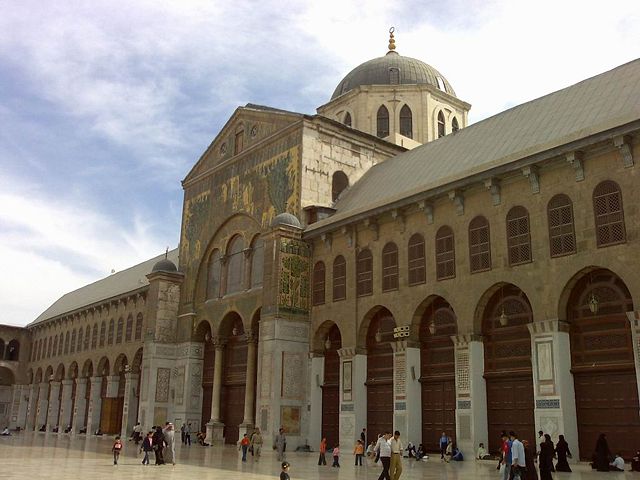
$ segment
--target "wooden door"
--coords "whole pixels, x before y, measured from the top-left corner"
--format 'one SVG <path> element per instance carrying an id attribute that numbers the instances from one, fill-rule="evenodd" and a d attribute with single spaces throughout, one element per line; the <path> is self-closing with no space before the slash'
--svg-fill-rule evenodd
<path id="1" fill-rule="evenodd" d="M 367 383 L 367 431 L 371 438 L 377 438 L 378 435 L 385 432 L 392 432 L 393 426 L 393 381 L 384 383 Z"/>
<path id="2" fill-rule="evenodd" d="M 331 447 L 339 442 L 339 398 L 340 390 L 337 384 L 330 385 L 324 384 L 322 388 L 322 437 L 327 439 L 327 446 Z"/>
<path id="3" fill-rule="evenodd" d="M 439 451 L 439 440 L 443 431 L 452 438 L 455 438 L 456 425 L 455 420 L 455 404 L 456 400 L 455 383 L 453 379 L 433 381 L 425 381 L 422 385 L 422 443 L 427 451 Z"/>
<path id="4" fill-rule="evenodd" d="M 245 384 L 237 384 L 235 385 L 225 385 L 221 393 L 221 414 L 224 424 L 223 435 L 227 444 L 235 444 L 239 439 L 239 425 L 243 422 L 244 412 Z"/>
<path id="5" fill-rule="evenodd" d="M 390 342 L 394 340 L 393 331 L 395 324 L 394 318 L 388 310 L 383 308 L 372 318 L 367 335 L 367 431 L 371 438 L 376 438 L 379 433 L 392 432 L 393 426 L 394 399 L 393 384 L 393 352 Z"/>
<path id="6" fill-rule="evenodd" d="M 235 444 L 239 438 L 239 426 L 244 418 L 245 391 L 247 366 L 247 344 L 241 322 L 238 318 L 224 351 L 221 399 L 221 419 L 225 426 L 223 434 L 227 444 Z"/>
<path id="7" fill-rule="evenodd" d="M 102 404 L 100 424 L 100 428 L 104 434 L 120 434 L 120 432 L 122 421 L 122 412 L 124 397 L 113 398 L 107 397 L 102 399 Z"/>

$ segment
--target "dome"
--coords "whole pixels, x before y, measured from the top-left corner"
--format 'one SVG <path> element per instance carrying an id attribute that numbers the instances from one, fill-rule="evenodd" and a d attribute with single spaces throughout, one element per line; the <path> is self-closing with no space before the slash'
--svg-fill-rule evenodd
<path id="1" fill-rule="evenodd" d="M 176 265 L 170 260 L 164 258 L 159 261 L 154 265 L 152 269 L 152 273 L 157 272 L 168 272 L 173 273 L 178 271 Z"/>
<path id="2" fill-rule="evenodd" d="M 421 61 L 413 58 L 401 56 L 391 49 L 385 56 L 370 60 L 353 69 L 337 86 L 330 100 L 332 100 L 361 85 L 407 85 L 424 84 L 431 85 L 455 97 L 455 92 L 450 84 L 443 75 L 439 73 L 436 69 Z"/>
<path id="3" fill-rule="evenodd" d="M 271 223 L 271 226 L 274 227 L 281 225 L 292 226 L 298 228 L 302 228 L 301 224 L 297 217 L 289 213 L 284 212 L 280 214 L 275 217 Z"/>

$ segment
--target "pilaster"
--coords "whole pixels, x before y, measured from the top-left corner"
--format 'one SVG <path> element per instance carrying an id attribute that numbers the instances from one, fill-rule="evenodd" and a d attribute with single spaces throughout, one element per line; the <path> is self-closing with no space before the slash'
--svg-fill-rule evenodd
<path id="1" fill-rule="evenodd" d="M 49 382 L 44 382 L 39 384 L 38 402 L 36 415 L 36 419 L 34 428 L 37 432 L 44 424 L 46 427 L 48 407 L 49 397 Z"/>
<path id="2" fill-rule="evenodd" d="M 367 356 L 361 353 L 354 347 L 344 347 L 338 351 L 341 366 L 340 375 L 340 444 L 345 445 L 351 445 L 358 436 L 358 432 L 367 425 L 367 400 L 366 387 L 362 379 L 366 379 L 367 367 Z M 355 382 L 354 379 L 361 379 Z"/>
<path id="3" fill-rule="evenodd" d="M 26 418 L 26 422 L 25 429 L 28 431 L 33 431 L 35 428 L 37 414 L 38 408 L 38 396 L 39 388 L 38 384 L 33 383 L 29 387 L 29 396 L 27 406 Z"/>
<path id="4" fill-rule="evenodd" d="M 324 376 L 324 356 L 319 354 L 310 354 L 310 399 L 309 441 L 312 448 L 320 443 L 322 435 L 322 404 L 323 396 L 322 387 Z"/>
<path id="5" fill-rule="evenodd" d="M 191 429 L 193 433 L 200 431 L 201 427 L 202 397 L 202 376 L 204 349 L 204 344 L 199 342 L 188 342 L 177 345 L 178 354 L 174 374 L 174 409 L 175 425 L 179 426 L 183 423 L 191 423 Z"/>
<path id="6" fill-rule="evenodd" d="M 132 430 L 137 417 L 138 404 L 135 389 L 138 383 L 139 375 L 140 374 L 128 372 L 125 375 L 125 386 L 123 406 L 123 411 L 121 429 L 121 438 L 127 438 Z"/>
<path id="7" fill-rule="evenodd" d="M 419 382 L 420 374 L 420 350 L 406 340 L 398 340 L 392 343 L 394 354 L 394 374 L 393 378 L 394 388 L 394 430 L 399 430 L 405 443 L 409 441 L 419 444 L 422 437 L 422 417 L 421 390 Z"/>
<path id="8" fill-rule="evenodd" d="M 72 407 L 72 400 L 73 386 L 74 380 L 70 379 L 66 379 L 61 381 L 62 395 L 62 400 L 60 405 L 59 426 L 59 433 L 63 433 L 67 426 L 71 425 Z"/>
<path id="9" fill-rule="evenodd" d="M 85 419 L 87 408 L 86 389 L 87 391 L 87 378 L 75 378 L 76 386 L 75 398 L 73 408 L 73 416 L 71 421 L 72 429 L 72 433 L 79 433 L 81 429 L 85 428 Z"/>
<path id="10" fill-rule="evenodd" d="M 100 426 L 100 422 L 102 403 L 102 398 L 101 394 L 103 377 L 99 376 L 90 378 L 90 393 L 88 409 L 86 430 L 88 435 L 92 435 Z"/>

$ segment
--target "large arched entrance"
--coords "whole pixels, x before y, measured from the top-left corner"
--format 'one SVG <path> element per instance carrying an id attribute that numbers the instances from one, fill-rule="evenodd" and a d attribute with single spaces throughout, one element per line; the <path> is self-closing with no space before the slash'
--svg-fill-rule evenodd
<path id="1" fill-rule="evenodd" d="M 336 445 L 339 441 L 339 415 L 340 393 L 340 358 L 337 351 L 342 348 L 340 331 L 337 325 L 333 324 L 327 334 L 324 344 L 324 376 L 322 386 L 322 429 L 321 436 L 327 439 L 327 445 Z"/>
<path id="2" fill-rule="evenodd" d="M 428 451 L 439 451 L 438 441 L 443 431 L 450 437 L 455 438 L 456 427 L 455 422 L 456 397 L 455 384 L 455 359 L 454 346 L 450 336 L 457 334 L 456 317 L 454 312 L 448 302 L 441 297 L 435 297 L 430 301 L 423 314 L 420 323 L 421 361 L 422 419 L 422 442 Z"/>
<path id="3" fill-rule="evenodd" d="M 628 289 L 619 277 L 609 270 L 599 269 L 584 275 L 572 288 L 567 307 L 567 318 L 570 324 L 572 370 L 574 377 L 578 431 L 580 451 L 585 458 L 589 458 L 599 434 L 606 432 L 611 452 L 621 452 L 625 458 L 631 458 L 637 449 L 637 440 L 640 436 L 639 406 L 631 331 L 626 312 L 633 311 L 633 303 Z"/>
<path id="4" fill-rule="evenodd" d="M 247 367 L 247 341 L 241 317 L 235 312 L 227 315 L 221 325 L 221 336 L 225 337 L 227 342 L 224 350 L 221 395 L 221 420 L 224 425 L 223 435 L 227 444 L 236 444 L 239 439 L 239 426 L 244 418 L 244 409 Z"/>
<path id="5" fill-rule="evenodd" d="M 533 319 L 531 307 L 527 297 L 519 288 L 511 284 L 502 284 L 491 296 L 484 310 L 482 325 L 482 332 L 484 337 L 485 373 L 487 396 L 488 437 L 490 451 L 495 452 L 500 448 L 500 433 L 504 430 L 515 430 L 522 439 L 535 439 L 534 398 L 531 357 L 531 343 L 529 331 L 527 326 Z"/>
<path id="6" fill-rule="evenodd" d="M 393 331 L 396 325 L 393 315 L 388 309 L 381 307 L 374 315 L 369 324 L 366 340 L 367 350 L 367 432 L 373 439 L 380 433 L 387 431 L 391 432 L 393 427 L 393 402 L 394 398 L 393 385 L 393 350 L 391 344 L 394 340 Z"/>

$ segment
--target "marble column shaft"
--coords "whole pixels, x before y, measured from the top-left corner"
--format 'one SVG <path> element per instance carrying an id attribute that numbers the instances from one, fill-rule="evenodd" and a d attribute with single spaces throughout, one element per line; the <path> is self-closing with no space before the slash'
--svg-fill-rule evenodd
<path id="1" fill-rule="evenodd" d="M 99 377 L 93 377 L 90 379 L 91 387 L 89 405 L 88 409 L 89 409 L 87 421 L 87 434 L 91 435 L 99 428 L 100 424 L 102 401 L 101 395 L 102 385 L 102 376 Z"/>
<path id="2" fill-rule="evenodd" d="M 215 348 L 214 371 L 211 406 L 211 422 L 216 423 L 220 423 L 220 406 L 222 382 L 222 366 L 224 349 L 224 345 L 216 345 Z"/>
<path id="3" fill-rule="evenodd" d="M 137 385 L 139 376 L 137 373 L 125 373 L 125 385 L 121 434 L 122 438 L 127 438 L 133 429 L 137 415 L 137 404 L 135 394 L 135 386 Z"/>
<path id="4" fill-rule="evenodd" d="M 59 396 L 61 387 L 61 381 L 51 381 L 50 384 L 49 400 L 48 405 L 47 422 L 47 431 L 51 431 L 53 427 L 58 425 L 58 419 L 60 411 L 60 400 Z"/>
<path id="5" fill-rule="evenodd" d="M 60 407 L 60 413 L 59 418 L 60 426 L 59 433 L 63 432 L 67 426 L 71 424 L 72 407 L 73 379 L 72 379 L 62 381 L 62 401 Z"/>
<path id="6" fill-rule="evenodd" d="M 29 431 L 33 431 L 35 427 L 36 414 L 38 408 L 37 401 L 38 389 L 38 385 L 34 383 L 29 386 L 29 396 L 27 408 L 26 419 L 26 424 L 25 429 Z"/>
<path id="7" fill-rule="evenodd" d="M 78 433 L 81 429 L 85 427 L 85 416 L 87 408 L 86 392 L 88 379 L 86 378 L 75 378 L 76 388 L 75 400 L 73 408 L 73 414 L 71 422 L 73 432 Z"/>
<path id="8" fill-rule="evenodd" d="M 255 393 L 256 365 L 256 355 L 257 345 L 255 339 L 249 335 L 248 339 L 247 352 L 247 364 L 245 390 L 244 411 L 244 418 L 242 423 L 251 429 L 255 421 L 254 416 L 254 409 L 256 401 Z"/>
<path id="9" fill-rule="evenodd" d="M 39 384 L 38 403 L 36 416 L 35 423 L 34 427 L 36 431 L 40 429 L 47 421 L 47 416 L 49 396 L 49 382 L 44 382 Z"/>

